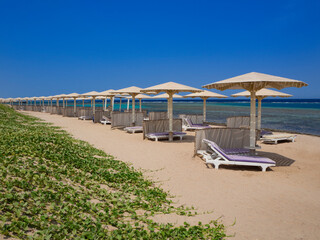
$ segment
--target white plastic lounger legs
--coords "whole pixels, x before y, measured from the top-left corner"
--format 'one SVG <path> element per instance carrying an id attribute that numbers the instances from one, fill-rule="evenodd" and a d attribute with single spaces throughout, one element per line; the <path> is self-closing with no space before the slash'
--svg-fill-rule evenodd
<path id="1" fill-rule="evenodd" d="M 146 136 L 149 140 L 150 139 L 157 141 L 160 139 L 169 139 L 169 133 L 167 132 L 163 132 L 165 133 L 152 133 L 146 134 Z M 174 132 L 173 134 L 173 138 L 178 137 L 179 137 L 181 141 L 183 138 L 186 134 L 187 133 L 181 132 Z"/>
<path id="2" fill-rule="evenodd" d="M 283 134 L 279 133 L 281 134 L 274 134 L 268 135 L 264 135 L 260 140 L 265 143 L 272 143 L 277 144 L 279 140 L 280 141 L 289 141 L 294 142 L 296 137 L 296 135 L 288 134 Z"/>
<path id="3" fill-rule="evenodd" d="M 201 154 L 206 162 L 206 165 L 210 164 L 214 165 L 215 169 L 218 169 L 220 165 L 230 165 L 251 166 L 256 166 L 260 167 L 264 172 L 269 167 L 275 166 L 276 165 L 274 161 L 268 158 L 253 156 L 231 155 L 226 154 L 217 144 L 213 142 L 203 138 L 203 142 L 207 144 L 214 152 L 215 153 L 211 154 L 207 152 L 201 152 Z"/>
<path id="4" fill-rule="evenodd" d="M 136 126 L 132 127 L 127 127 L 123 129 L 129 133 L 143 132 L 143 127 L 141 126 Z"/>

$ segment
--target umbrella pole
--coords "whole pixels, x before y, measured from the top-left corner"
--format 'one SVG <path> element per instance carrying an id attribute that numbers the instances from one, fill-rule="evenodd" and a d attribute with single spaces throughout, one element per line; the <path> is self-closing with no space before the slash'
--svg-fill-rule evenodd
<path id="1" fill-rule="evenodd" d="M 258 98 L 258 117 L 257 122 L 258 120 L 257 125 L 257 129 L 260 130 L 261 130 L 261 112 L 262 98 L 258 97 L 257 100 Z"/>
<path id="2" fill-rule="evenodd" d="M 203 98 L 203 122 L 206 122 L 206 102 L 207 98 Z"/>
<path id="3" fill-rule="evenodd" d="M 122 104 L 122 98 L 120 96 L 119 109 L 120 113 L 121 112 Z"/>
<path id="4" fill-rule="evenodd" d="M 169 125 L 169 141 L 173 141 L 173 93 L 174 92 L 171 91 L 167 92 L 169 96 L 168 101 L 168 109 Z"/>
<path id="5" fill-rule="evenodd" d="M 142 99 L 140 97 L 139 102 L 139 107 L 141 113 L 142 111 Z"/>
<path id="6" fill-rule="evenodd" d="M 95 114 L 95 98 L 94 96 L 92 100 L 93 104 L 93 114 Z"/>
<path id="7" fill-rule="evenodd" d="M 113 113 L 114 110 L 114 97 L 112 95 L 111 100 L 111 107 Z"/>
<path id="8" fill-rule="evenodd" d="M 82 99 L 83 107 L 85 107 L 84 102 L 85 101 L 84 98 Z"/>
<path id="9" fill-rule="evenodd" d="M 132 97 L 132 125 L 135 126 L 135 96 L 137 95 L 133 94 Z"/>
<path id="10" fill-rule="evenodd" d="M 127 99 L 127 111 L 129 111 L 129 107 L 130 99 Z"/>
<path id="11" fill-rule="evenodd" d="M 76 114 L 76 98 L 74 98 L 74 117 Z"/>
<path id="12" fill-rule="evenodd" d="M 250 106 L 250 151 L 253 152 L 255 151 L 256 137 L 256 101 L 255 103 L 256 97 L 256 91 L 251 91 Z"/>
<path id="13" fill-rule="evenodd" d="M 107 105 L 107 96 L 104 101 L 104 111 L 106 111 Z"/>

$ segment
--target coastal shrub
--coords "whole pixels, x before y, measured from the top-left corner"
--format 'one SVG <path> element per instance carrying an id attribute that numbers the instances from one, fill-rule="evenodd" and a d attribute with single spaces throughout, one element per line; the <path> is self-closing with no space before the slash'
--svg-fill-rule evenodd
<path id="1" fill-rule="evenodd" d="M 151 181 L 145 178 L 141 172 L 84 142 L 73 138 L 63 130 L 52 126 L 36 118 L 19 113 L 6 106 L 0 105 L 0 234 L 11 237 L 25 239 L 221 239 L 226 236 L 223 224 L 215 220 L 206 225 L 201 223 L 193 226 L 187 223 L 181 226 L 177 226 L 170 223 L 163 224 L 153 221 L 151 217 L 158 214 L 175 214 L 191 216 L 195 214 L 192 209 L 183 207 L 174 207 L 169 195 Z"/>

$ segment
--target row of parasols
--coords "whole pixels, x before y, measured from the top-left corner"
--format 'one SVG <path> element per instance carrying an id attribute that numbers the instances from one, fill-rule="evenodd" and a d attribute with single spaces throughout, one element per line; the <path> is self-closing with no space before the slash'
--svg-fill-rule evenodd
<path id="1" fill-rule="evenodd" d="M 190 92 L 192 93 L 182 97 L 190 98 L 199 97 L 203 99 L 203 109 L 204 121 L 206 118 L 206 100 L 209 98 L 223 98 L 228 97 L 223 95 L 209 91 L 199 89 L 174 82 L 168 82 L 143 89 L 134 86 L 117 90 L 109 90 L 101 92 L 96 92 L 94 91 L 82 94 L 73 93 L 71 94 L 64 94 L 48 97 L 42 97 L 42 100 L 51 100 L 56 99 L 57 104 L 59 104 L 59 99 L 63 99 L 63 107 L 65 103 L 65 99 L 72 98 L 74 99 L 74 108 L 76 108 L 76 100 L 82 99 L 84 104 L 85 98 L 91 98 L 93 101 L 93 113 L 95 110 L 95 99 L 106 99 L 110 97 L 112 103 L 115 97 L 121 97 L 125 95 L 129 96 L 132 100 L 132 119 L 135 120 L 135 100 L 139 98 L 141 110 L 141 99 L 154 98 L 167 98 L 168 104 L 169 130 L 169 140 L 172 141 L 173 137 L 173 98 L 181 97 L 183 96 L 175 95 L 181 92 Z M 290 97 L 291 95 L 268 89 L 266 88 L 274 88 L 279 90 L 288 87 L 299 87 L 307 86 L 307 84 L 301 81 L 266 74 L 260 73 L 253 72 L 241 75 L 220 81 L 209 84 L 203 86 L 203 88 L 212 89 L 214 88 L 222 91 L 228 89 L 244 89 L 247 91 L 232 95 L 233 97 L 242 96 L 250 97 L 250 149 L 254 150 L 256 141 L 256 98 L 258 101 L 258 128 L 261 128 L 261 100 L 268 96 L 279 97 Z M 11 102 L 14 100 L 35 100 L 40 98 L 33 97 L 35 98 L 11 99 L 0 99 L 1 102 Z M 158 94 L 163 92 L 164 94 L 152 97 L 144 94 Z"/>

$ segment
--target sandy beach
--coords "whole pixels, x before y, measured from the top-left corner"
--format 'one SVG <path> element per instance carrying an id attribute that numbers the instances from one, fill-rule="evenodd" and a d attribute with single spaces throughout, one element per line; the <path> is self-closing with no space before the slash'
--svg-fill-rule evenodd
<path id="1" fill-rule="evenodd" d="M 170 215 L 157 220 L 167 222 L 180 223 L 187 221 L 194 224 L 200 221 L 206 222 L 219 218 L 227 227 L 228 235 L 236 234 L 233 239 L 319 239 L 320 233 L 320 147 L 320 137 L 301 135 L 297 136 L 296 142 L 274 145 L 260 144 L 263 151 L 277 153 L 296 161 L 290 166 L 275 167 L 266 172 L 262 172 L 257 168 L 222 167 L 218 170 L 207 168 L 203 161 L 198 157 L 193 157 L 194 144 L 193 140 L 194 132 L 189 132 L 185 140 L 172 142 L 164 141 L 156 142 L 142 139 L 142 134 L 129 134 L 120 130 L 113 130 L 107 125 L 95 124 L 90 121 L 81 121 L 74 118 L 70 118 L 38 112 L 24 112 L 61 127 L 78 139 L 86 141 L 122 161 L 130 163 L 135 167 L 145 171 L 145 175 L 153 179 L 164 189 L 172 194 L 177 205 L 195 206 L 198 212 L 214 211 L 207 214 L 201 214 L 194 217 L 174 217 Z"/>

